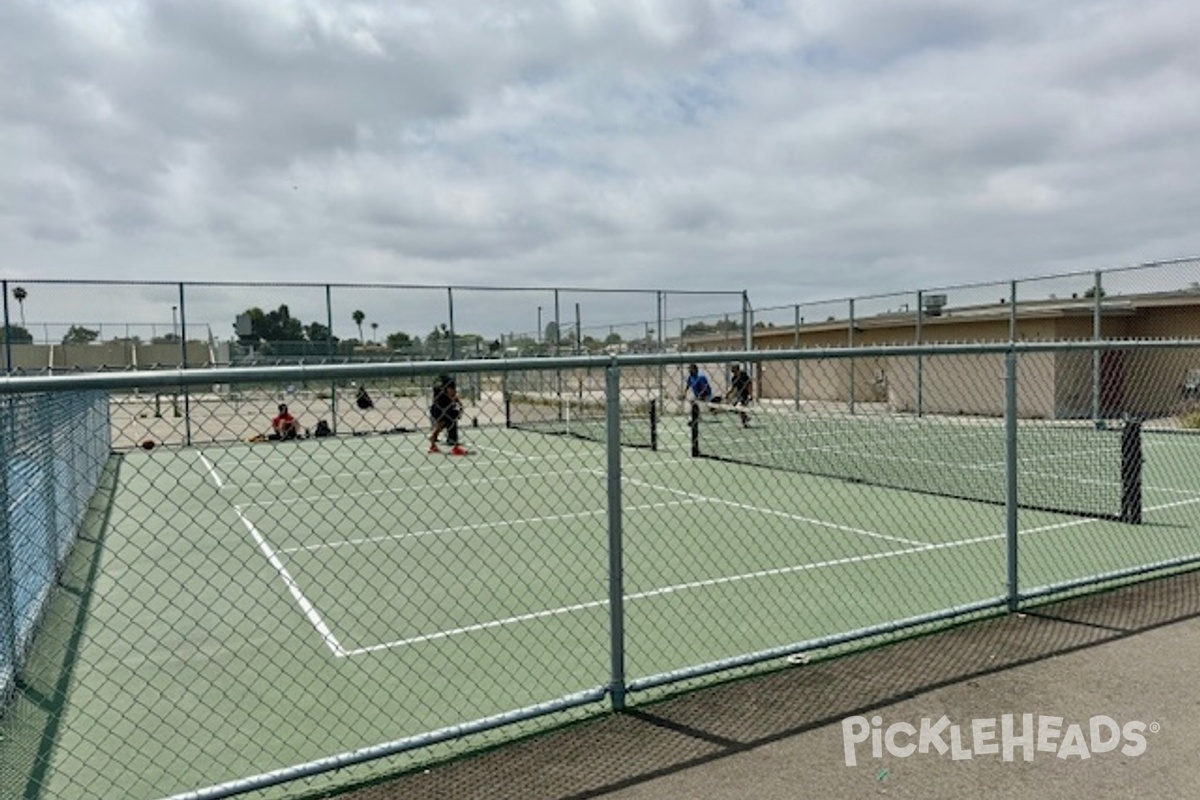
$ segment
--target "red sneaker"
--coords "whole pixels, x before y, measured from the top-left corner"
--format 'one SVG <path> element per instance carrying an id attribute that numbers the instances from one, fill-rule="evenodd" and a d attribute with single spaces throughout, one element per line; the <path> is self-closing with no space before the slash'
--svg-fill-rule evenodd
<path id="1" fill-rule="evenodd" d="M 460 445 L 455 445 L 450 449 L 450 454 L 456 456 L 464 456 L 469 454 L 469 451 L 464 447 Z"/>
<path id="2" fill-rule="evenodd" d="M 434 445 L 430 445 L 428 452 L 432 454 L 435 453 L 441 453 L 441 452 L 437 445 L 433 444 Z"/>

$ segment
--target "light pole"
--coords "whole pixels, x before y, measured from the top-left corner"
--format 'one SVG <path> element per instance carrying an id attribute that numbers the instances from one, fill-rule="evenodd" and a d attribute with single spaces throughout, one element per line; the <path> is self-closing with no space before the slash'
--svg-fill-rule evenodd
<path id="1" fill-rule="evenodd" d="M 177 322 L 177 306 L 173 305 L 171 308 L 172 312 L 172 334 L 173 340 L 178 341 Z"/>
<path id="2" fill-rule="evenodd" d="M 542 306 L 537 306 L 537 323 L 536 342 L 541 344 L 543 340 L 542 323 Z"/>

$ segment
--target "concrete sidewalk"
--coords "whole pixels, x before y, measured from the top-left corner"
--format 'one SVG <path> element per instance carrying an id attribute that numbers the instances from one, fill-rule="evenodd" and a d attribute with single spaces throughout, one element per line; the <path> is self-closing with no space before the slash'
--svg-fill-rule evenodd
<path id="1" fill-rule="evenodd" d="M 1068 800 L 1151 797 L 1200 798 L 1200 779 L 1194 765 L 1200 740 L 1200 571 L 1047 605 L 1029 613 L 979 621 L 942 633 L 898 642 L 869 651 L 702 690 L 675 699 L 590 721 L 343 796 L 356 800 L 404 798 L 518 800 L 694 800 L 793 800 L 797 798 L 1018 798 Z M 1013 760 L 1002 757 L 1002 716 L 1014 717 Z M 848 766 L 843 721 L 857 716 L 850 732 L 866 739 L 852 748 L 854 766 Z M 1032 715 L 1034 749 L 1019 744 L 1026 714 Z M 919 743 L 922 723 L 926 726 L 927 751 L 904 755 L 903 745 Z M 1046 725 L 1045 750 L 1037 749 L 1038 725 Z M 892 754 L 882 735 L 896 723 Z M 872 754 L 872 730 L 878 729 L 880 758 Z"/>

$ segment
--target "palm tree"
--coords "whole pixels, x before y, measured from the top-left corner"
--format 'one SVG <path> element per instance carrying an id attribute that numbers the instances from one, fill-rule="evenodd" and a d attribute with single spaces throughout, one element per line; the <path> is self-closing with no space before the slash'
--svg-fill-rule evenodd
<path id="1" fill-rule="evenodd" d="M 379 322 L 371 322 L 370 326 L 373 332 L 372 343 L 375 343 L 376 341 L 377 330 L 379 326 Z"/>
<path id="2" fill-rule="evenodd" d="M 21 319 L 21 327 L 25 329 L 26 325 L 23 308 L 23 302 L 27 296 L 27 291 L 22 287 L 18 286 L 13 289 L 12 294 L 14 298 L 19 304 Z"/>
<path id="3" fill-rule="evenodd" d="M 352 314 L 352 318 L 358 329 L 359 333 L 359 342 L 363 343 L 362 325 L 366 315 L 362 310 L 355 310 Z"/>

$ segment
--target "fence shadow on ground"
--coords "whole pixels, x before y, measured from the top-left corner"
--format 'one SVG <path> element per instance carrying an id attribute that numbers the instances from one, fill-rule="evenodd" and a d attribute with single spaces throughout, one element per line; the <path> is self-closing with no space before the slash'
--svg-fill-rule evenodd
<path id="1" fill-rule="evenodd" d="M 1006 670 L 1093 647 L 1200 616 L 1200 571 L 1189 572 L 1048 603 L 1022 613 L 976 620 L 942 632 L 900 640 L 857 653 L 736 681 L 572 725 L 420 772 L 397 777 L 338 796 L 346 800 L 391 800 L 395 798 L 488 798 L 496 800 L 585 800 L 701 766 L 878 709 L 912 697 Z"/>

